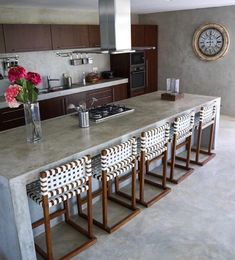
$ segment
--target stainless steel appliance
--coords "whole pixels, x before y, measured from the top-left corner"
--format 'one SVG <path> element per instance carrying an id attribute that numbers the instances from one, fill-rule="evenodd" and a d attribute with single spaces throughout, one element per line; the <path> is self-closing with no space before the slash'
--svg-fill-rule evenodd
<path id="1" fill-rule="evenodd" d="M 139 52 L 131 53 L 130 56 L 130 60 L 131 58 L 130 62 L 131 66 L 137 66 L 144 65 L 145 63 L 145 55 L 144 51 L 137 51 Z"/>
<path id="2" fill-rule="evenodd" d="M 145 87 L 145 55 L 144 51 L 138 51 L 138 52 L 130 54 L 130 91 L 138 90 L 146 88 Z"/>
<path id="3" fill-rule="evenodd" d="M 140 89 L 144 89 L 145 87 L 145 67 L 144 65 L 142 66 L 137 66 L 135 67 L 131 66 L 130 71 L 130 90 L 132 91 Z"/>
<path id="4" fill-rule="evenodd" d="M 91 108 L 89 111 L 89 116 L 91 120 L 97 122 L 101 122 L 111 118 L 127 114 L 133 112 L 134 110 L 133 108 L 129 108 L 124 106 L 125 105 L 113 104 L 109 104 L 111 105 L 100 106 L 95 108 Z"/>

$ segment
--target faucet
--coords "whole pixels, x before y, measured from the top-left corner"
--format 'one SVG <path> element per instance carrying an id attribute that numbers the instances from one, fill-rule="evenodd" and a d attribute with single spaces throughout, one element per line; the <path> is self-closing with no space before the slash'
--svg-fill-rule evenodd
<path id="1" fill-rule="evenodd" d="M 47 76 L 47 80 L 48 92 L 50 91 L 52 87 L 51 86 L 50 82 L 53 81 L 60 81 L 60 79 L 51 79 L 50 76 Z"/>

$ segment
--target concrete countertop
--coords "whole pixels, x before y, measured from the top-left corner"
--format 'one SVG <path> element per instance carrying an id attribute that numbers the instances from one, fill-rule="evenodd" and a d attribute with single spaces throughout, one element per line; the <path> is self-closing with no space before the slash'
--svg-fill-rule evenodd
<path id="1" fill-rule="evenodd" d="M 84 86 L 82 83 L 79 83 L 73 84 L 71 88 L 67 89 L 63 89 L 46 93 L 39 94 L 38 99 L 39 101 L 58 97 L 63 96 L 79 93 L 87 91 L 99 89 L 114 86 L 116 85 L 128 83 L 128 78 L 123 78 L 115 77 L 117 78 L 109 79 L 104 79 L 100 80 L 96 83 L 88 83 Z M 8 107 L 7 102 L 6 104 L 4 96 L 0 96 L 0 109 Z"/>
<path id="2" fill-rule="evenodd" d="M 132 113 L 125 115 L 99 123 L 91 122 L 90 128 L 79 128 L 77 115 L 68 115 L 48 120 L 42 122 L 43 136 L 43 141 L 39 144 L 26 144 L 25 131 L 24 126 L 9 130 L 0 133 L 0 175 L 10 180 L 11 178 L 22 177 L 24 182 L 29 182 L 38 178 L 38 173 L 43 170 L 53 167 L 86 154 L 96 155 L 102 149 L 134 136 L 139 136 L 142 131 L 160 124 L 166 121 L 172 121 L 174 117 L 185 112 L 193 109 L 197 112 L 203 104 L 213 101 L 217 101 L 219 106 L 220 102 L 220 98 L 187 94 L 186 93 L 184 99 L 173 102 L 160 100 L 160 91 L 140 96 L 118 102 L 136 110 Z"/>

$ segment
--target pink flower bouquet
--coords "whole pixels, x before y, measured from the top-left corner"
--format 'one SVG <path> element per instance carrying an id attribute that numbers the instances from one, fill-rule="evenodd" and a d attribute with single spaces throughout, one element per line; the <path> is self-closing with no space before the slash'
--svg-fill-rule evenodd
<path id="1" fill-rule="evenodd" d="M 5 95 L 5 99 L 9 106 L 10 107 L 14 108 L 18 107 L 22 103 L 35 103 L 37 100 L 38 94 L 38 90 L 37 85 L 42 82 L 41 81 L 41 76 L 37 73 L 33 72 L 29 72 L 27 73 L 25 69 L 21 66 L 17 66 L 10 69 L 8 73 L 8 78 L 11 83 L 11 84 L 6 90 Z"/>

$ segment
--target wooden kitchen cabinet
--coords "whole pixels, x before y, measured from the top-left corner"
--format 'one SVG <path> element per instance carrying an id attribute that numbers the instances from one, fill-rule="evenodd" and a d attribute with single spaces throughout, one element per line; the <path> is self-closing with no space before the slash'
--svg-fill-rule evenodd
<path id="1" fill-rule="evenodd" d="M 88 108 L 90 108 L 92 104 L 95 106 L 99 106 L 104 105 L 108 103 L 113 102 L 113 91 L 112 87 L 107 87 L 109 88 L 105 88 L 92 91 L 87 92 L 86 97 L 86 103 Z M 93 104 L 93 97 L 97 99 Z"/>
<path id="2" fill-rule="evenodd" d="M 146 74 L 145 93 L 148 93 L 159 90 L 158 89 L 158 59 L 157 55 L 158 55 L 156 50 L 148 50 L 146 51 L 145 52 L 145 60 Z"/>
<path id="3" fill-rule="evenodd" d="M 77 93 L 70 95 L 69 95 L 65 97 L 66 99 L 66 109 L 67 113 L 71 113 L 74 112 L 74 109 L 70 109 L 67 107 L 71 104 L 75 105 L 76 106 L 80 106 L 78 105 L 82 102 L 86 102 L 86 93 L 88 92 L 80 92 L 82 93 Z"/>
<path id="4" fill-rule="evenodd" d="M 0 109 L 0 131 L 1 131 L 24 125 L 25 124 L 24 115 L 24 110 L 22 105 L 18 108 L 8 108 L 10 107 Z"/>
<path id="5" fill-rule="evenodd" d="M 80 48 L 84 48 L 89 47 L 88 26 L 89 25 L 51 25 L 52 41 L 53 49 L 67 49 Z"/>
<path id="6" fill-rule="evenodd" d="M 5 43 L 3 29 L 3 25 L 0 25 L 0 53 L 5 53 Z"/>
<path id="7" fill-rule="evenodd" d="M 113 100 L 114 102 L 119 101 L 125 99 L 129 98 L 128 97 L 128 84 L 119 84 L 121 85 L 114 86 L 113 89 Z"/>
<path id="8" fill-rule="evenodd" d="M 55 117 L 61 116 L 66 114 L 66 101 L 64 96 L 60 97 L 54 98 L 51 99 L 45 100 L 40 101 L 40 112 L 41 120 L 44 120 L 49 119 Z"/>
<path id="9" fill-rule="evenodd" d="M 51 50 L 52 48 L 51 35 L 50 25 L 23 24 L 4 24 L 3 27 L 5 40 L 6 52 L 8 53 L 15 52 L 36 51 L 47 50 Z"/>
<path id="10" fill-rule="evenodd" d="M 152 46 L 156 47 L 158 42 L 158 26 L 154 25 L 144 25 L 144 46 Z"/>
<path id="11" fill-rule="evenodd" d="M 144 30 L 145 26 L 143 25 L 131 25 L 131 35 L 132 47 L 141 47 L 145 46 L 145 34 Z"/>
<path id="12" fill-rule="evenodd" d="M 89 47 L 92 48 L 100 47 L 101 46 L 100 35 L 100 26 L 98 25 L 88 25 L 88 29 L 89 41 Z"/>

